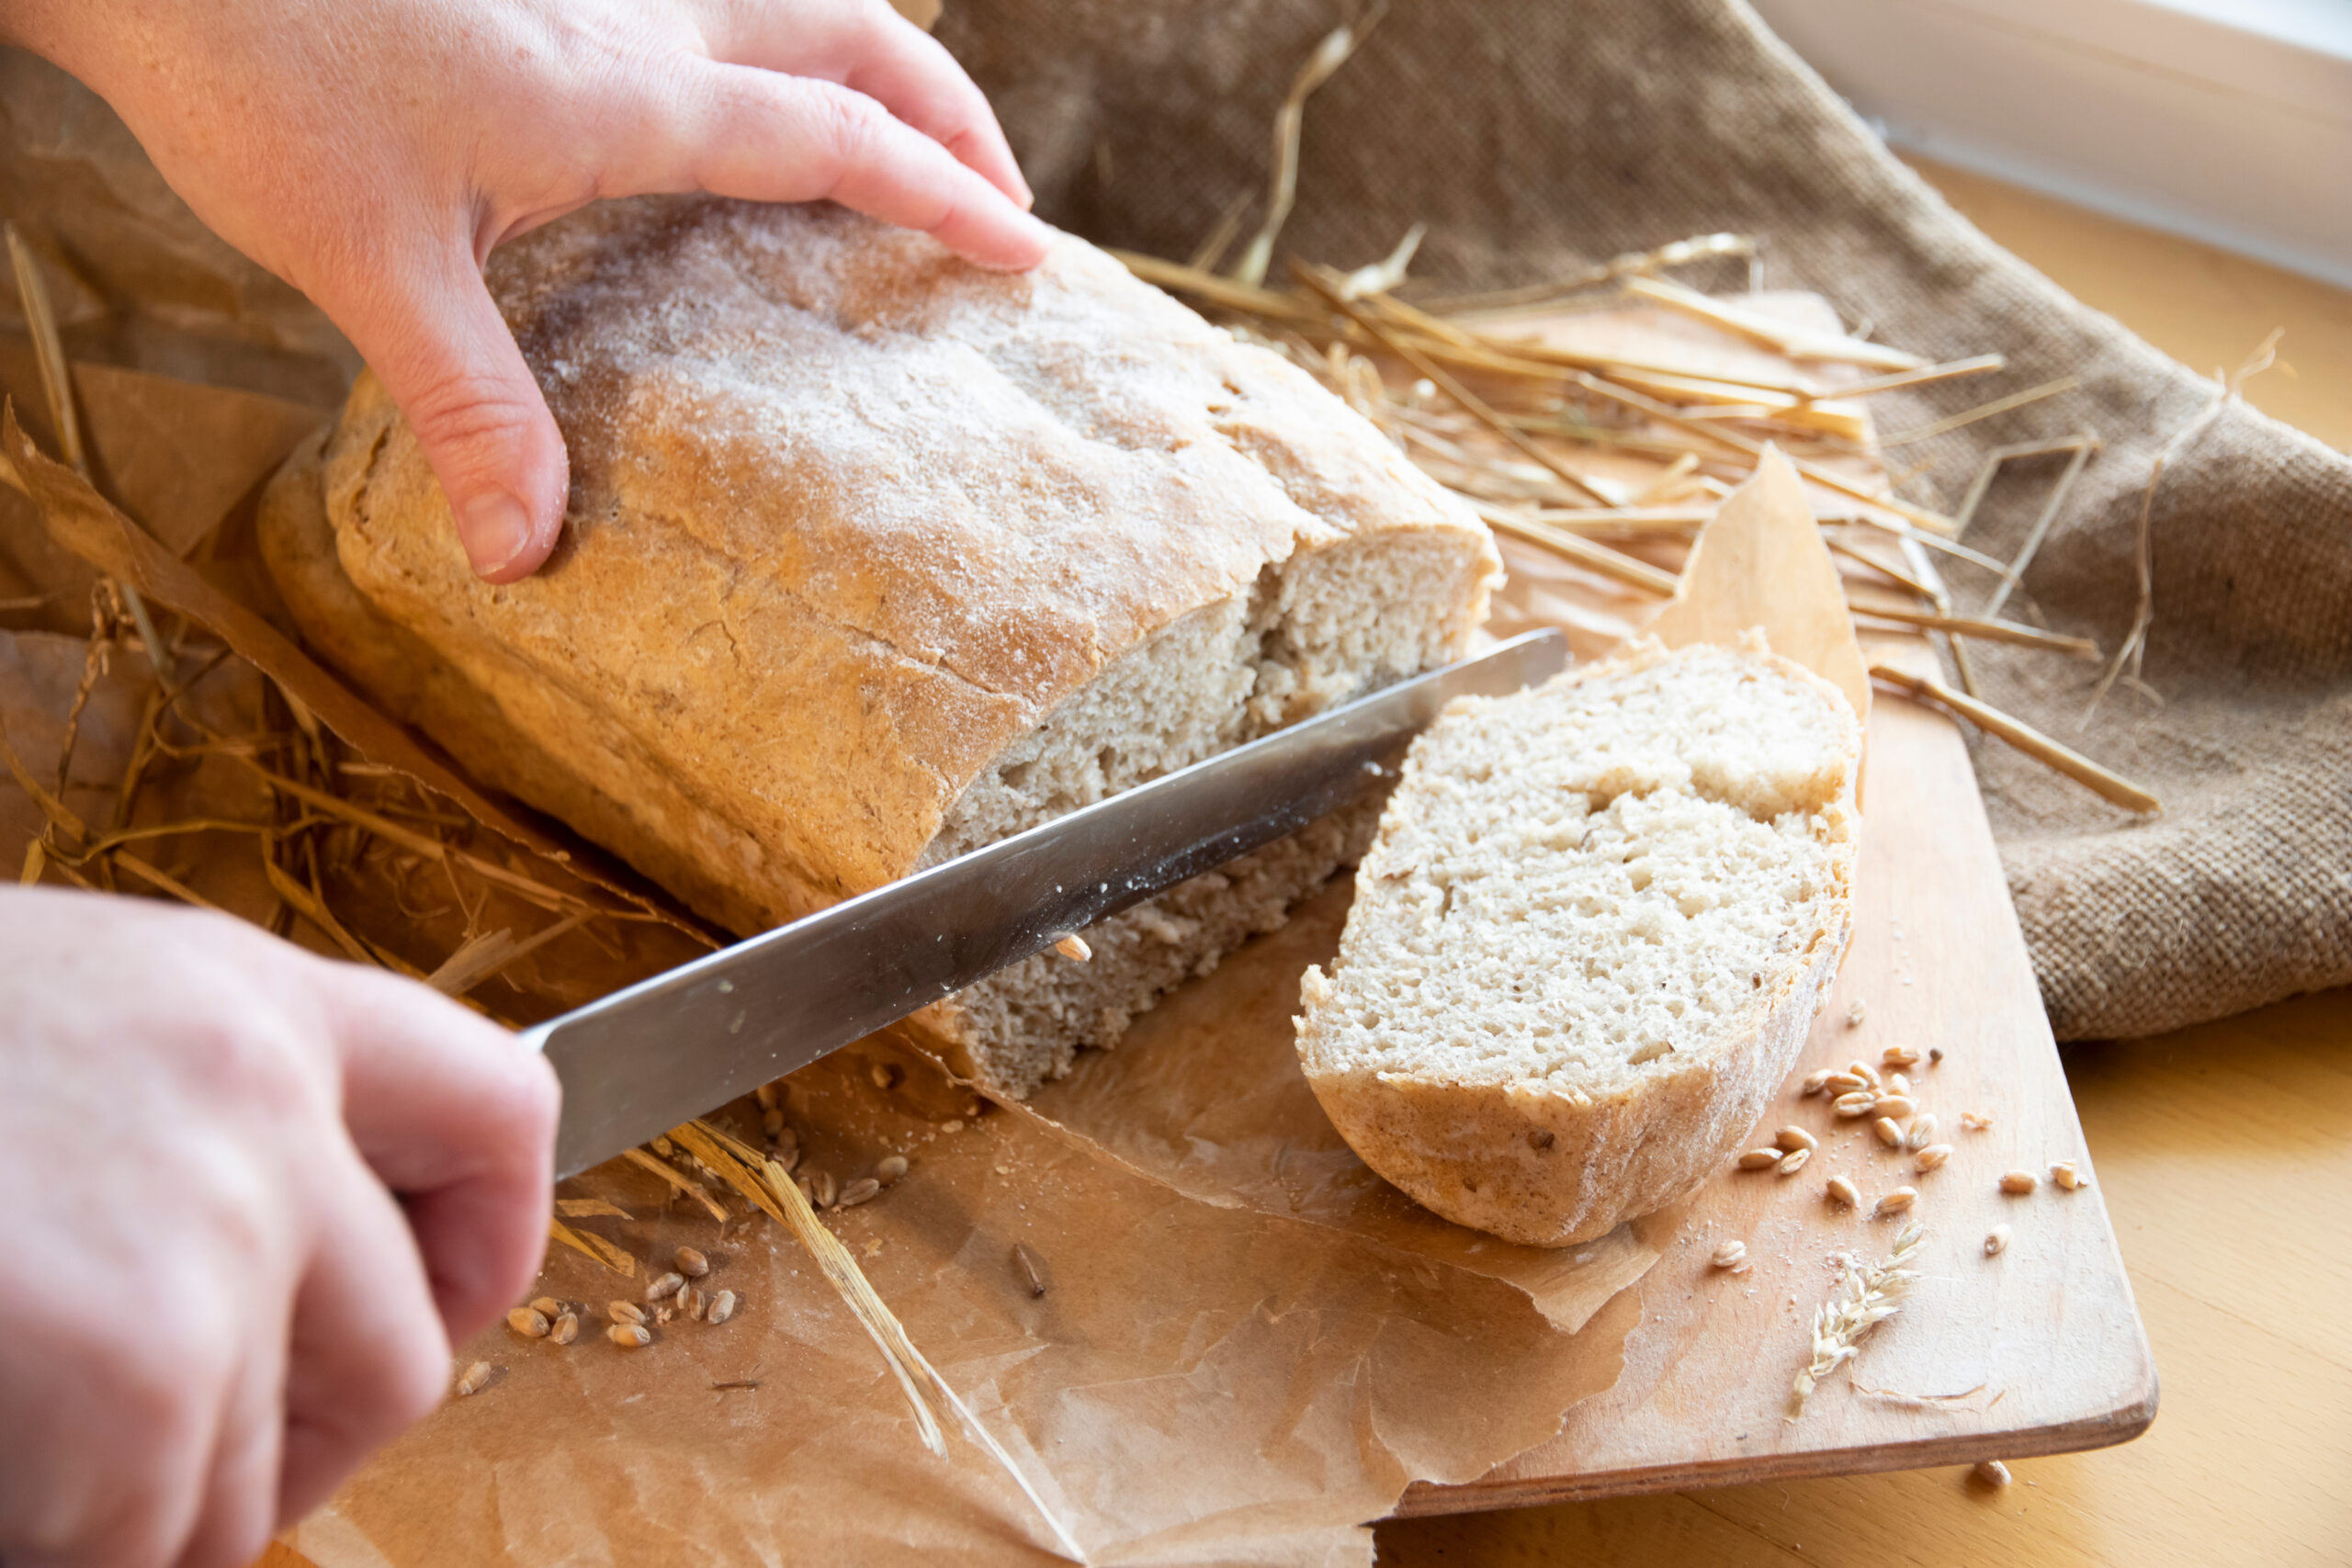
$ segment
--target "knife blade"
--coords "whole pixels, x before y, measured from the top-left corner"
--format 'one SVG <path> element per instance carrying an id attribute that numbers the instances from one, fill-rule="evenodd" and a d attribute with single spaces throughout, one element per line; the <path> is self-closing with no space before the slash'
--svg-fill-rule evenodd
<path id="1" fill-rule="evenodd" d="M 1160 891 L 1275 840 L 1350 802 L 1387 774 L 1411 739 L 1453 696 L 1510 693 L 1556 673 L 1568 661 L 1565 637 L 1549 629 L 1512 638 L 1480 656 L 1413 678 L 644 981 L 525 1032 L 524 1040 L 545 1053 L 564 1086 L 555 1165 L 558 1178 L 571 1175 L 884 1027 Z"/>

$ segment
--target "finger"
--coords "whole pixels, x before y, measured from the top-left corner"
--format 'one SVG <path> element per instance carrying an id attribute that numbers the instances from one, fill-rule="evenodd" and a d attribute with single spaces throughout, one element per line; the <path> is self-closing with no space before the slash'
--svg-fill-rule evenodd
<path id="1" fill-rule="evenodd" d="M 836 83 L 873 97 L 896 117 L 939 143 L 1024 209 L 1035 201 L 985 95 L 940 43 L 880 0 L 842 0 L 814 7 L 762 0 L 721 0 L 710 6 L 704 30 L 714 57 L 723 62 Z"/>
<path id="2" fill-rule="evenodd" d="M 668 188 L 698 188 L 744 199 L 788 202 L 831 199 L 892 224 L 925 231 L 977 265 L 1004 270 L 1026 269 L 1044 258 L 1051 231 L 938 143 L 894 118 L 874 98 L 834 84 L 729 64 L 700 68 L 707 96 L 670 154 L 676 166 L 667 176 Z"/>
<path id="3" fill-rule="evenodd" d="M 286 1336 L 282 1323 L 273 1323 L 269 1328 L 249 1334 L 212 1448 L 201 1507 L 194 1528 L 177 1561 L 176 1568 L 242 1568 L 261 1553 L 277 1525 L 281 1484 L 283 1419 L 282 1393 L 286 1370 Z"/>
<path id="4" fill-rule="evenodd" d="M 274 1496 L 277 1525 L 291 1523 L 315 1508 L 368 1454 L 435 1408 L 447 1384 L 450 1350 L 418 1250 L 401 1211 L 358 1161 L 347 1155 L 319 1173 L 314 1249 L 293 1303 L 285 1384 L 282 1467 Z"/>
<path id="5" fill-rule="evenodd" d="M 552 1154 L 560 1092 L 551 1068 L 516 1037 L 420 985 L 382 974 L 334 964 L 329 989 L 330 1022 L 345 1065 L 345 1122 L 362 1158 L 401 1201 L 449 1337 L 462 1340 L 514 1303 L 537 1274 L 544 1251 L 552 1183 Z"/>
<path id="6" fill-rule="evenodd" d="M 469 560 L 478 575 L 492 582 L 513 582 L 537 569 L 554 547 L 562 525 L 568 479 L 564 442 L 511 333 L 492 301 L 469 251 L 452 244 L 427 256 L 384 266 L 365 278 L 319 287 L 316 300 L 352 340 L 405 415 L 443 488 Z"/>

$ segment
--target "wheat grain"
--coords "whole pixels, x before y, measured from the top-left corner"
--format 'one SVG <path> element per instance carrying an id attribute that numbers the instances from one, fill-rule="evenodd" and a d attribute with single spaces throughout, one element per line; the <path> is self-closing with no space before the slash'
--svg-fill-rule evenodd
<path id="1" fill-rule="evenodd" d="M 629 1301 L 615 1299 L 607 1303 L 607 1315 L 615 1324 L 642 1324 L 647 1316 L 643 1308 Z"/>
<path id="2" fill-rule="evenodd" d="M 1866 1014 L 1865 1002 L 1858 998 L 1850 1004 L 1846 1015 L 1846 1023 L 1848 1028 L 1858 1028 L 1863 1023 Z"/>
<path id="3" fill-rule="evenodd" d="M 875 1178 L 883 1185 L 887 1186 L 894 1184 L 907 1174 L 910 1168 L 910 1161 L 903 1155 L 891 1155 L 877 1163 L 875 1171 Z"/>
<path id="4" fill-rule="evenodd" d="M 1712 1267 L 1720 1269 L 1729 1269 L 1736 1267 L 1747 1260 L 1747 1247 L 1743 1241 L 1735 1239 L 1724 1242 L 1714 1249 L 1710 1259 Z"/>
<path id="5" fill-rule="evenodd" d="M 548 1337 L 551 1327 L 550 1319 L 530 1306 L 519 1306 L 508 1311 L 505 1320 L 510 1330 L 527 1338 L 539 1338 Z"/>
<path id="6" fill-rule="evenodd" d="M 706 1307 L 705 1321 L 713 1325 L 724 1324 L 731 1317 L 738 1304 L 737 1293 L 730 1290 L 722 1290 L 710 1298 Z"/>
<path id="7" fill-rule="evenodd" d="M 1737 1168 L 1743 1171 L 1755 1171 L 1777 1166 L 1785 1151 L 1776 1148 L 1760 1148 L 1745 1152 L 1736 1158 Z"/>
<path id="8" fill-rule="evenodd" d="M 2006 1250 L 2012 1235 L 2011 1227 L 2005 1224 L 1996 1225 L 1987 1234 L 1984 1243 L 1984 1251 L 1988 1256 L 1996 1256 Z"/>
<path id="9" fill-rule="evenodd" d="M 1953 1151 L 1950 1144 L 1932 1144 L 1919 1149 L 1914 1156 L 1915 1171 L 1925 1174 L 1939 1168 L 1948 1161 Z"/>
<path id="10" fill-rule="evenodd" d="M 1905 1134 L 1899 1124 L 1891 1118 L 1881 1116 L 1872 1124 L 1872 1132 L 1881 1143 L 1890 1147 L 1900 1147 Z"/>
<path id="11" fill-rule="evenodd" d="M 607 1329 L 607 1337 L 614 1344 L 626 1349 L 642 1348 L 651 1343 L 651 1332 L 640 1323 L 616 1322 Z"/>
<path id="12" fill-rule="evenodd" d="M 1841 1175 L 1830 1178 L 1826 1186 L 1826 1194 L 1829 1200 L 1847 1207 L 1859 1207 L 1860 1194 L 1854 1183 L 1847 1177 Z"/>
<path id="13" fill-rule="evenodd" d="M 1795 1175 L 1804 1168 L 1815 1153 L 1812 1148 L 1801 1146 L 1788 1152 L 1779 1163 L 1775 1172 L 1776 1176 L 1784 1178 Z"/>
<path id="14" fill-rule="evenodd" d="M 1917 1064 L 1922 1057 L 1917 1049 L 1905 1045 L 1889 1045 L 1882 1051 L 1882 1063 L 1887 1066 L 1906 1068 Z"/>
<path id="15" fill-rule="evenodd" d="M 466 1368 L 456 1382 L 455 1393 L 459 1397 L 468 1397 L 477 1393 L 490 1382 L 494 1370 L 488 1361 L 476 1361 Z"/>
<path id="16" fill-rule="evenodd" d="M 1997 1460 L 1986 1460 L 1978 1462 L 1973 1469 L 1971 1474 L 1976 1481 L 1992 1487 L 2006 1487 L 2011 1483 L 2012 1476 L 2005 1463 Z"/>
<path id="17" fill-rule="evenodd" d="M 659 1302 L 672 1294 L 684 1283 L 684 1276 L 675 1270 L 666 1272 L 652 1280 L 646 1289 L 645 1299 L 649 1302 Z"/>
<path id="18" fill-rule="evenodd" d="M 1833 1102 L 1833 1111 L 1838 1117 L 1851 1119 L 1870 1114 L 1877 1102 L 1877 1096 L 1867 1089 L 1840 1095 Z"/>
<path id="19" fill-rule="evenodd" d="M 1939 1129 L 1939 1120 L 1933 1112 L 1923 1112 L 1914 1117 L 1905 1134 L 1905 1147 L 1915 1152 L 1924 1148 L 1936 1141 L 1936 1135 Z"/>
<path id="20" fill-rule="evenodd" d="M 1809 1073 L 1803 1081 L 1801 1096 L 1808 1098 L 1822 1094 L 1836 1070 L 1828 1068 L 1821 1068 Z"/>
<path id="21" fill-rule="evenodd" d="M 560 1346 L 573 1344 L 579 1331 L 579 1319 L 576 1314 L 566 1311 L 560 1314 L 552 1322 L 548 1337 L 550 1343 Z"/>
<path id="22" fill-rule="evenodd" d="M 2014 1169 L 2006 1173 L 1999 1179 L 1998 1187 L 2003 1193 L 2012 1195 L 2026 1195 L 2033 1193 L 2039 1188 L 2040 1179 L 2034 1172 L 2022 1169 Z"/>
<path id="23" fill-rule="evenodd" d="M 1093 954 L 1091 945 L 1080 936 L 1076 933 L 1066 933 L 1056 940 L 1052 945 L 1054 950 L 1067 959 L 1079 963 L 1088 963 Z"/>
<path id="24" fill-rule="evenodd" d="M 1884 1217 L 1904 1213 L 1915 1205 L 1918 1195 L 1915 1188 L 1901 1186 L 1882 1196 L 1873 1206 L 1873 1217 Z"/>
<path id="25" fill-rule="evenodd" d="M 1818 1147 L 1816 1138 L 1804 1128 L 1792 1124 L 1780 1128 L 1775 1134 L 1775 1143 L 1781 1150 L 1812 1149 Z"/>
<path id="26" fill-rule="evenodd" d="M 673 1252 L 673 1260 L 679 1272 L 689 1279 L 698 1279 L 707 1275 L 711 1268 L 707 1256 L 697 1249 L 688 1246 L 681 1246 Z"/>

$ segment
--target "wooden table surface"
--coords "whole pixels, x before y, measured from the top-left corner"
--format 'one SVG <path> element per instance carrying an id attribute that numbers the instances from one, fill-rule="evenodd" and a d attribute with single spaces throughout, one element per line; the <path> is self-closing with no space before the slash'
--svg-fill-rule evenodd
<path id="1" fill-rule="evenodd" d="M 1384 1566 L 1550 1564 L 2075 1565 L 2352 1564 L 2352 991 L 2338 990 L 2156 1039 L 2066 1047 L 2065 1065 L 2163 1381 L 2160 1414 L 2150 1434 L 2127 1447 L 2016 1463 L 2010 1488 L 1990 1489 L 1949 1468 L 1390 1522 L 1377 1531 Z M 2263 378 L 2248 388 L 2249 400 L 2340 447 L 2352 448 L 2352 295 L 2194 243 L 2133 228 L 1973 175 L 1922 166 L 1965 214 L 2070 289 L 2193 366 L 2234 365 L 2274 325 L 2288 329 L 2280 352 L 2298 375 Z"/>

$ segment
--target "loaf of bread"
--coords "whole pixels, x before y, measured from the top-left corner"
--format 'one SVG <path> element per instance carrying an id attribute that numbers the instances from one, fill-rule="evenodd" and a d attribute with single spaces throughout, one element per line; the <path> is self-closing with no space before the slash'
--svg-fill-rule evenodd
<path id="1" fill-rule="evenodd" d="M 1010 276 L 969 268 L 930 240 L 833 209 L 653 197 L 591 208 L 499 251 L 489 279 L 567 439 L 572 476 L 565 541 L 540 574 L 501 588 L 473 579 L 420 447 L 379 384 L 363 377 L 320 456 L 284 472 L 265 502 L 264 548 L 284 597 L 315 647 L 480 776 L 571 824 L 731 931 L 756 931 L 1040 822 L 1459 655 L 1480 620 L 1498 563 L 1483 526 L 1348 407 L 1277 355 L 1235 341 L 1078 239 L 1060 237 L 1037 270 Z M 1346 822 L 1328 821 L 1101 926 L 1088 964 L 1045 955 L 928 1010 L 917 1024 L 964 1066 L 1016 1093 L 1065 1068 L 1079 1045 L 1110 1043 L 1157 995 L 1283 916 L 1351 852 Z"/>
<path id="2" fill-rule="evenodd" d="M 1695 646 L 1670 653 L 1652 642 L 1513 696 L 1456 701 L 1415 743 L 1357 876 L 1357 893 L 1331 972 L 1306 971 L 1296 1042 L 1306 1077 L 1338 1130 L 1372 1168 L 1437 1213 L 1517 1242 L 1554 1246 L 1587 1240 L 1683 1197 L 1748 1133 L 1792 1064 L 1839 964 L 1850 931 L 1860 726 L 1842 694 L 1802 667 L 1761 649 Z"/>

